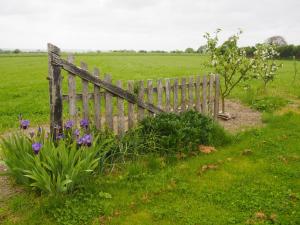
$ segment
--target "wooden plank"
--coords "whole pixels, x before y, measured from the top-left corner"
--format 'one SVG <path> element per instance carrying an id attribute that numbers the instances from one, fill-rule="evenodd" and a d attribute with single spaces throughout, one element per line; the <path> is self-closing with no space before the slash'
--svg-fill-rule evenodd
<path id="1" fill-rule="evenodd" d="M 162 93 L 163 95 L 162 81 L 163 80 L 159 79 L 157 81 L 157 107 L 161 109 L 163 109 L 162 102 Z"/>
<path id="2" fill-rule="evenodd" d="M 207 113 L 207 79 L 206 75 L 203 76 L 202 89 L 202 112 L 205 116 Z"/>
<path id="3" fill-rule="evenodd" d="M 132 128 L 134 125 L 134 104 L 130 102 L 128 102 L 128 129 Z M 128 91 L 131 93 L 135 92 L 134 91 L 134 81 L 130 80 L 128 82 Z"/>
<path id="4" fill-rule="evenodd" d="M 62 115 L 63 111 L 62 96 L 62 86 L 61 67 L 55 63 L 53 59 L 56 58 L 60 58 L 60 49 L 53 45 L 49 43 L 48 44 L 48 77 L 49 81 L 50 111 L 50 135 L 55 142 L 56 139 L 58 134 L 62 133 L 63 127 Z"/>
<path id="5" fill-rule="evenodd" d="M 193 95 L 194 88 L 193 77 L 189 77 L 188 92 L 188 110 L 193 110 L 193 106 L 194 102 Z"/>
<path id="6" fill-rule="evenodd" d="M 139 81 L 138 84 L 138 97 L 139 101 L 143 102 L 144 100 L 144 83 L 143 81 Z M 137 120 L 139 121 L 143 120 L 144 116 L 144 109 L 140 107 L 138 107 L 137 116 Z"/>
<path id="7" fill-rule="evenodd" d="M 165 80 L 166 85 L 165 100 L 165 110 L 166 112 L 170 112 L 171 110 L 170 102 L 171 86 L 170 80 L 171 79 L 167 78 Z"/>
<path id="8" fill-rule="evenodd" d="M 215 96 L 214 101 L 215 99 L 214 104 L 214 118 L 216 119 L 218 117 L 219 111 L 219 103 L 220 87 L 220 82 L 219 75 L 216 75 L 215 78 Z"/>
<path id="9" fill-rule="evenodd" d="M 70 73 L 68 73 L 68 95 L 69 109 L 69 113 L 71 120 L 73 120 L 77 125 L 76 110 L 76 78 L 74 74 Z M 68 62 L 73 63 L 74 63 L 74 56 L 72 55 L 68 55 L 68 59 L 67 57 Z"/>
<path id="10" fill-rule="evenodd" d="M 200 76 L 196 76 L 195 94 L 196 107 L 196 111 L 201 112 L 201 106 L 200 91 L 201 80 Z"/>
<path id="11" fill-rule="evenodd" d="M 178 112 L 178 79 L 176 79 L 178 78 L 174 79 L 174 83 L 173 88 L 174 86 L 173 91 L 173 112 L 176 113 Z"/>
<path id="12" fill-rule="evenodd" d="M 83 115 L 82 115 L 84 119 L 90 120 L 89 119 L 89 114 L 88 97 L 88 80 L 84 79 L 82 79 L 82 95 Z M 87 71 L 87 64 L 83 62 L 81 62 L 81 68 L 86 71 Z"/>
<path id="13" fill-rule="evenodd" d="M 152 80 L 147 80 L 147 99 L 148 103 L 153 104 L 153 84 Z M 150 111 L 149 114 L 150 116 L 153 115 Z"/>
<path id="14" fill-rule="evenodd" d="M 186 107 L 186 78 L 182 78 L 181 81 L 181 112 L 185 111 Z"/>
<path id="15" fill-rule="evenodd" d="M 110 92 L 107 92 L 105 95 L 105 123 L 108 129 L 112 130 L 113 132 L 113 109 L 112 96 Z M 111 76 L 107 74 L 104 78 L 105 82 L 110 83 L 112 82 L 112 80 Z"/>
<path id="16" fill-rule="evenodd" d="M 137 96 L 131 93 L 103 80 L 101 80 L 93 76 L 87 71 L 83 70 L 80 68 L 70 63 L 69 63 L 65 60 L 52 54 L 51 56 L 51 60 L 53 60 L 53 63 L 60 66 L 65 70 L 74 74 L 75 74 L 80 77 L 87 80 L 92 83 L 97 85 L 114 95 L 118 96 L 132 103 L 134 103 L 143 108 L 154 113 L 158 113 L 163 112 L 163 110 L 151 104 L 143 102 L 138 101 L 138 100 Z"/>
<path id="17" fill-rule="evenodd" d="M 123 135 L 125 131 L 125 127 L 124 112 L 124 102 L 123 98 L 118 97 L 117 100 L 118 116 L 118 135 Z M 119 79 L 116 84 L 118 87 L 122 88 L 122 83 Z"/>
<path id="18" fill-rule="evenodd" d="M 208 111 L 209 115 L 212 115 L 213 113 L 213 89 L 214 77 L 215 76 L 211 75 L 209 77 L 209 83 L 208 98 Z"/>
<path id="19" fill-rule="evenodd" d="M 94 85 L 94 117 L 96 129 L 100 130 L 101 128 L 101 102 L 100 87 L 98 85 Z M 98 68 L 94 68 L 94 72 L 93 73 L 95 77 L 99 78 L 100 72 Z"/>

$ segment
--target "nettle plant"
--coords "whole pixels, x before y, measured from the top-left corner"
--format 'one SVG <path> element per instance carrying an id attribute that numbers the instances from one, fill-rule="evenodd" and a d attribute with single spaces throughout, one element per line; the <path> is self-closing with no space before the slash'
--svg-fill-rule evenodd
<path id="1" fill-rule="evenodd" d="M 258 44 L 257 46 L 256 44 L 256 49 L 254 52 L 255 65 L 253 67 L 254 74 L 254 78 L 257 79 L 262 80 L 264 86 L 264 90 L 266 90 L 267 84 L 275 79 L 276 73 L 279 68 L 282 67 L 282 64 L 276 63 L 275 58 L 275 57 L 279 56 L 279 53 L 275 50 L 274 46 L 266 44 Z"/>
<path id="2" fill-rule="evenodd" d="M 277 70 L 279 66 L 275 63 L 274 58 L 278 54 L 271 45 L 257 45 L 253 58 L 248 57 L 244 48 L 238 47 L 238 42 L 242 33 L 242 30 L 232 36 L 222 44 L 218 45 L 219 40 L 218 35 L 222 30 L 218 29 L 213 36 L 207 33 L 204 36 L 207 41 L 207 51 L 210 57 L 210 62 L 209 66 L 213 68 L 215 73 L 219 74 L 222 78 L 223 85 L 221 87 L 222 113 L 225 113 L 225 98 L 229 96 L 233 89 L 243 81 L 259 78 L 263 80 L 265 86 L 274 79 Z"/>

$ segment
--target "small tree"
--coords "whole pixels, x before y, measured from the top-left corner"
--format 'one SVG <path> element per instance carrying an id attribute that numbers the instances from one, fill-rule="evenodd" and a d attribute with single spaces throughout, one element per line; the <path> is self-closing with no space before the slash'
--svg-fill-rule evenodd
<path id="1" fill-rule="evenodd" d="M 194 49 L 189 47 L 189 49 L 188 47 L 185 51 L 185 53 L 194 53 Z"/>
<path id="2" fill-rule="evenodd" d="M 272 45 L 264 44 L 259 44 L 257 45 L 256 46 L 256 50 L 254 51 L 254 55 L 255 63 L 253 67 L 254 74 L 254 78 L 259 79 L 263 81 L 264 89 L 265 90 L 268 83 L 274 80 L 277 71 L 282 65 L 276 63 L 275 58 L 277 56 L 279 56 L 279 54 L 274 48 Z"/>
<path id="3" fill-rule="evenodd" d="M 208 32 L 204 36 L 207 41 L 207 50 L 210 56 L 210 64 L 214 69 L 214 73 L 218 74 L 222 77 L 221 82 L 224 82 L 221 86 L 221 93 L 222 113 L 225 113 L 225 99 L 231 92 L 241 81 L 246 80 L 251 78 L 250 73 L 255 63 L 254 59 L 247 57 L 245 49 L 239 48 L 237 44 L 239 39 L 242 32 L 240 31 L 236 34 L 232 36 L 226 41 L 222 45 L 218 46 L 218 33 L 222 30 L 218 29 L 213 38 Z"/>
<path id="4" fill-rule="evenodd" d="M 17 49 L 16 49 L 12 52 L 16 54 L 21 53 L 21 50 Z"/>

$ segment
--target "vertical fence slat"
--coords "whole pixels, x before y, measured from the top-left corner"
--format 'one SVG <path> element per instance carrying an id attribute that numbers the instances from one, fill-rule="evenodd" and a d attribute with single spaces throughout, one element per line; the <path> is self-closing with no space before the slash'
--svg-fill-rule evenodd
<path id="1" fill-rule="evenodd" d="M 219 102 L 220 88 L 220 84 L 219 75 L 216 75 L 215 78 L 215 94 L 214 109 L 214 118 L 217 118 L 219 113 Z"/>
<path id="2" fill-rule="evenodd" d="M 138 98 L 140 101 L 144 101 L 144 81 L 139 81 L 138 84 Z M 140 121 L 144 118 L 144 109 L 140 107 L 138 107 L 137 116 L 137 120 Z"/>
<path id="3" fill-rule="evenodd" d="M 94 85 L 94 117 L 96 129 L 100 130 L 101 128 L 101 102 L 100 87 L 96 85 Z M 95 77 L 99 78 L 100 73 L 98 68 L 94 68 L 94 72 L 93 73 Z"/>
<path id="4" fill-rule="evenodd" d="M 105 120 L 107 128 L 111 129 L 113 132 L 113 109 L 112 98 L 113 96 L 108 92 L 106 92 L 105 95 Z M 112 83 L 112 79 L 110 75 L 106 74 L 104 79 L 106 82 L 111 83 Z"/>
<path id="5" fill-rule="evenodd" d="M 208 99 L 208 109 L 209 115 L 212 115 L 213 113 L 213 91 L 214 77 L 215 76 L 211 75 L 209 77 L 209 85 L 208 96 L 209 94 Z"/>
<path id="6" fill-rule="evenodd" d="M 148 103 L 153 104 L 153 84 L 152 80 L 147 80 L 147 99 Z M 152 114 L 150 111 L 149 113 L 150 117 Z"/>
<path id="7" fill-rule="evenodd" d="M 181 81 L 181 110 L 182 112 L 185 111 L 186 107 L 186 78 L 182 78 Z"/>
<path id="8" fill-rule="evenodd" d="M 194 81 L 193 77 L 189 77 L 188 93 L 189 97 L 188 95 L 189 102 L 188 100 L 188 109 L 191 110 L 193 109 L 193 105 L 194 101 L 193 96 L 194 85 L 193 81 Z"/>
<path id="9" fill-rule="evenodd" d="M 158 80 L 157 81 L 157 108 L 158 106 L 161 110 L 162 108 L 162 97 L 163 89 L 162 80 L 160 79 Z"/>
<path id="10" fill-rule="evenodd" d="M 207 79 L 206 75 L 203 76 L 202 89 L 202 112 L 205 116 L 207 113 Z"/>
<path id="11" fill-rule="evenodd" d="M 88 81 L 84 79 L 82 79 L 82 97 L 83 113 L 83 118 L 85 119 L 89 119 L 89 115 L 88 98 Z M 82 69 L 87 71 L 88 69 L 87 64 L 83 62 L 81 62 L 81 67 Z"/>
<path id="12" fill-rule="evenodd" d="M 165 98 L 165 104 L 166 102 L 165 110 L 166 112 L 170 112 L 171 110 L 170 99 L 171 89 L 171 85 L 170 80 L 171 79 L 167 78 L 165 80 L 165 91 L 166 89 Z"/>
<path id="13" fill-rule="evenodd" d="M 178 78 L 174 79 L 173 94 L 173 112 L 176 113 L 178 112 L 178 79 L 176 79 Z"/>
<path id="14" fill-rule="evenodd" d="M 123 135 L 125 130 L 124 123 L 124 100 L 122 98 L 118 97 L 117 100 L 118 116 L 118 133 L 119 135 Z M 116 85 L 121 88 L 122 88 L 122 82 L 119 80 L 118 80 Z"/>
<path id="15" fill-rule="evenodd" d="M 195 98 L 196 104 L 196 111 L 200 112 L 201 111 L 201 107 L 200 92 L 200 82 L 201 84 L 200 76 L 196 76 L 195 87 L 195 96 L 196 100 Z"/>
<path id="16" fill-rule="evenodd" d="M 63 121 L 62 120 L 62 112 L 63 108 L 62 99 L 62 86 L 61 67 L 56 65 L 52 64 L 52 59 L 53 55 L 60 57 L 60 49 L 53 45 L 49 43 L 48 46 L 48 76 L 49 80 L 50 110 L 50 133 L 51 137 L 55 140 L 56 138 L 56 134 L 62 132 Z"/>
<path id="17" fill-rule="evenodd" d="M 70 73 L 68 73 L 68 90 L 69 108 L 69 113 L 71 120 L 73 120 L 77 125 L 76 110 L 76 85 L 75 78 L 76 78 L 74 74 Z M 70 63 L 74 63 L 74 56 L 72 55 L 68 55 L 67 61 Z"/>
<path id="18" fill-rule="evenodd" d="M 129 102 L 128 103 L 128 129 L 132 128 L 134 125 L 134 104 Z M 128 84 L 127 88 L 130 93 L 133 93 L 134 91 L 134 81 L 130 80 L 129 79 L 127 86 Z"/>

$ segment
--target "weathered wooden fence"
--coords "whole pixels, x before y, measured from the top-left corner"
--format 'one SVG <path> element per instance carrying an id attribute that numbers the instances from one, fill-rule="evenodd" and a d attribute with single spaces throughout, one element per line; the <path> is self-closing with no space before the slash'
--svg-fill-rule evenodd
<path id="1" fill-rule="evenodd" d="M 101 77 L 99 69 L 95 68 L 93 72 L 89 72 L 87 65 L 83 61 L 78 68 L 74 63 L 74 57 L 69 55 L 67 60 L 60 57 L 60 49 L 52 44 L 48 44 L 48 72 L 50 100 L 50 132 L 54 139 L 57 134 L 63 131 L 63 101 L 68 102 L 68 118 L 77 123 L 79 118 L 84 119 L 93 120 L 97 130 L 106 127 L 113 130 L 119 134 L 134 126 L 136 120 L 142 120 L 146 115 L 150 116 L 162 112 L 172 112 L 176 113 L 187 110 L 196 110 L 202 113 L 216 118 L 219 111 L 219 76 L 215 75 L 207 76 L 191 76 L 187 78 L 160 79 L 156 81 L 151 80 L 135 82 L 131 80 L 127 82 L 127 91 L 123 87 L 122 83 L 119 79 L 114 86 L 111 76 L 107 74 Z M 62 76 L 61 71 L 62 69 L 68 72 L 68 90 L 66 94 L 63 94 Z M 76 77 L 81 78 L 81 93 L 76 93 Z M 89 83 L 93 84 L 93 90 L 89 92 Z M 82 108 L 81 114 L 77 108 L 79 102 Z M 114 105 L 113 97 L 117 99 Z M 116 105 L 116 110 L 113 109 Z M 93 110 L 88 109 L 93 107 Z"/>

